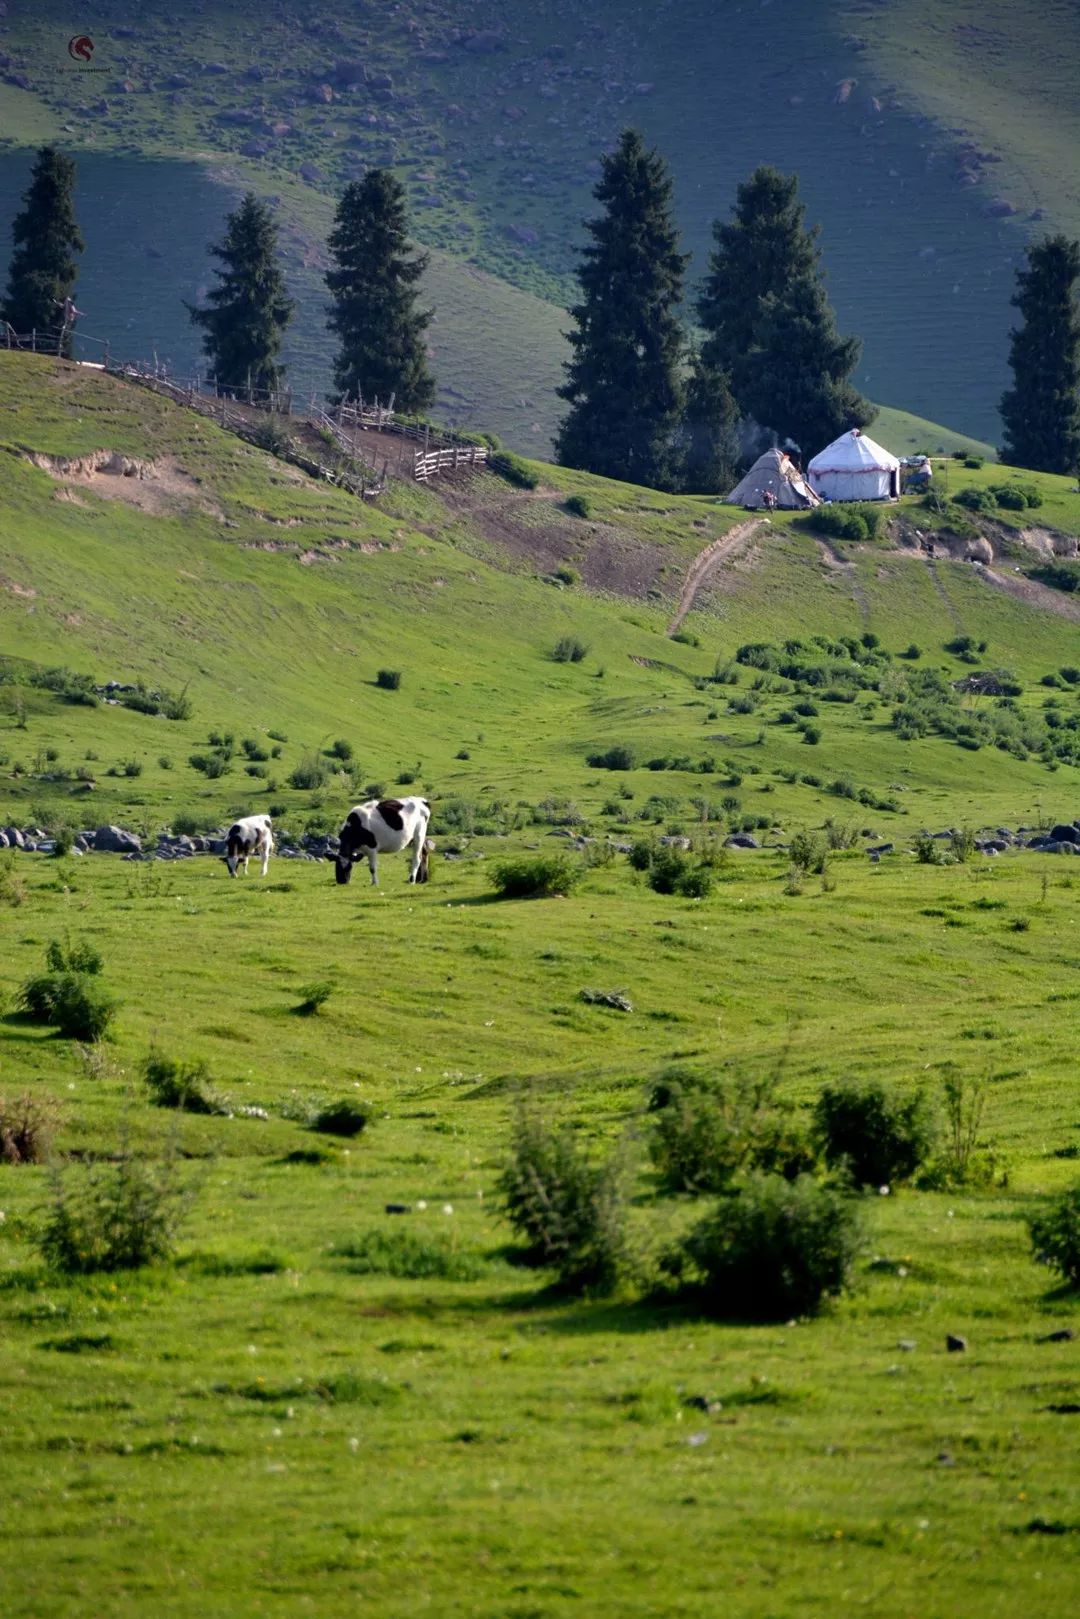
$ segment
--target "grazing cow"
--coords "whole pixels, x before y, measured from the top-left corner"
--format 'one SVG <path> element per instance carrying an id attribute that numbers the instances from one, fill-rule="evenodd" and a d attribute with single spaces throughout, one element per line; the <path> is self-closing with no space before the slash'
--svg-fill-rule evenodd
<path id="1" fill-rule="evenodd" d="M 242 862 L 245 876 L 247 874 L 249 857 L 255 855 L 261 858 L 261 876 L 266 877 L 270 855 L 273 851 L 272 825 L 270 817 L 265 814 L 257 814 L 240 819 L 231 826 L 227 835 L 225 860 L 230 876 L 236 877 L 238 865 Z"/>
<path id="2" fill-rule="evenodd" d="M 358 805 L 350 810 L 341 829 L 339 850 L 336 859 L 336 880 L 340 885 L 350 882 L 354 860 L 366 856 L 370 869 L 372 884 L 377 886 L 377 855 L 398 852 L 411 843 L 413 850 L 409 881 L 415 883 L 429 881 L 429 857 L 433 846 L 426 840 L 431 808 L 424 799 L 411 797 L 404 799 L 371 800 Z"/>

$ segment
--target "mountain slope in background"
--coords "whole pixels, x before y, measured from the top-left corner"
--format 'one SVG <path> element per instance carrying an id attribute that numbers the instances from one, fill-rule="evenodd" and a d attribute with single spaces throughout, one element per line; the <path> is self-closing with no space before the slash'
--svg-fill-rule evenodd
<path id="1" fill-rule="evenodd" d="M 196 345 L 177 304 L 207 279 L 206 241 L 235 191 L 248 185 L 281 199 L 290 267 L 302 304 L 290 356 L 298 386 L 322 387 L 328 358 L 319 278 L 328 212 L 343 181 L 370 163 L 393 163 L 408 184 L 418 236 L 436 251 L 430 288 L 441 313 L 433 343 L 447 384 L 442 409 L 466 421 L 486 420 L 529 448 L 544 444 L 555 418 L 561 312 L 601 152 L 623 125 L 634 122 L 670 158 L 694 276 L 702 273 L 712 218 L 728 211 L 737 181 L 762 160 L 799 171 L 810 217 L 822 222 L 824 256 L 842 325 L 865 339 L 858 383 L 875 397 L 987 439 L 996 437 L 1014 271 L 1029 230 L 1075 225 L 1079 211 L 1066 155 L 1075 149 L 1075 99 L 1068 67 L 1080 29 L 1075 7 L 1059 2 L 1032 18 L 1000 0 L 941 19 L 919 0 L 842 5 L 834 0 L 774 0 L 764 5 L 679 0 L 632 8 L 600 0 L 585 23 L 567 0 L 509 9 L 490 0 L 413 0 L 395 9 L 307 7 L 302 22 L 284 1 L 206 3 L 173 20 L 150 5 L 91 4 L 81 22 L 95 41 L 92 74 L 67 58 L 70 17 L 54 0 L 32 6 L 15 1 L 1 37 L 8 156 L 0 160 L 3 217 L 26 169 L 13 143 L 38 139 L 48 118 L 73 152 L 99 153 L 87 216 L 130 182 L 136 157 L 155 158 L 137 234 L 99 231 L 102 282 L 116 287 L 140 335 L 151 329 L 180 368 L 193 364 Z M 227 187 L 227 196 L 172 173 L 181 157 Z"/>

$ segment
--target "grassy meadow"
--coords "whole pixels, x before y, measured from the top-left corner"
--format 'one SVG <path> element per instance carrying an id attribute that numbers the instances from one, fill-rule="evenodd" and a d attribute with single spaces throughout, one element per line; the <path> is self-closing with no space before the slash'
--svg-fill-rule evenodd
<path id="1" fill-rule="evenodd" d="M 143 834 L 271 807 L 279 830 L 333 829 L 367 787 L 429 794 L 436 850 L 431 884 L 411 889 L 401 857 L 339 889 L 327 863 L 274 859 L 267 878 L 228 879 L 222 863 L 0 853 L 0 1098 L 28 1094 L 57 1115 L 52 1164 L 0 1164 L 0 1427 L 4 1452 L 3 1619 L 380 1613 L 519 1619 L 724 1612 L 745 1619 L 850 1609 L 895 1619 L 1072 1611 L 1080 1588 L 1075 1424 L 1080 1385 L 1073 1294 L 1032 1260 L 1025 1218 L 1075 1181 L 1080 1142 L 1075 1059 L 1078 867 L 1026 850 L 930 866 L 909 852 L 920 828 L 1039 824 L 1080 813 L 1077 764 L 931 733 L 903 741 L 884 688 L 921 669 L 956 680 L 984 663 L 1015 675 L 1019 721 L 1063 736 L 1078 710 L 1076 621 L 997 591 L 971 564 L 921 560 L 881 542 L 827 545 L 787 517 L 736 541 L 673 639 L 668 630 L 689 564 L 746 517 L 711 500 L 664 496 L 538 464 L 535 492 L 490 477 L 358 503 L 143 391 L 22 356 L 0 358 L 0 824 L 128 825 Z M 771 1325 L 717 1321 L 654 1284 L 660 1252 L 703 1211 L 701 1199 L 661 1195 L 649 1156 L 648 1089 L 671 1064 L 774 1083 L 803 1119 L 824 1085 L 851 1074 L 984 1096 L 978 1138 L 995 1156 L 989 1185 L 868 1195 L 855 1289 L 815 1317 Z M 634 1268 L 614 1297 L 568 1297 L 519 1261 L 496 1189 L 521 1099 L 594 1151 L 624 1157 Z M 56 1193 L 127 1154 L 176 1176 L 186 1203 L 174 1257 L 134 1272 L 67 1278 L 45 1265 L 36 1240 Z M 25 1019 L 17 997 L 53 942 L 95 949 L 118 1010 L 109 1040 L 85 1048 Z M 740 646 L 816 637 L 880 656 L 880 685 L 841 701 L 814 694 L 816 741 L 783 717 L 806 684 L 734 659 Z M 660 894 L 605 844 L 668 833 L 716 851 L 715 887 L 700 900 Z M 583 867 L 568 898 L 498 900 L 492 873 L 504 857 L 555 852 Z M 142 1067 L 151 1051 L 204 1066 L 218 1111 L 204 1115 L 152 1106 Z M 68 700 L 58 668 L 186 695 L 183 718 Z M 46 462 L 108 448 L 154 465 L 146 479 L 66 476 Z M 1040 478 L 1040 521 L 1077 533 L 1080 502 L 1067 479 Z M 349 1141 L 310 1128 L 313 1112 L 344 1099 L 369 1108 L 369 1124 Z M 791 880 L 791 835 L 837 833 L 825 873 Z M 728 831 L 749 824 L 766 848 L 718 852 Z M 587 1002 L 581 992 L 622 992 L 632 1011 Z M 949 471 L 957 485 L 1001 478 L 988 467 Z M 316 984 L 330 987 L 318 1012 L 299 1012 Z M 228 753 L 216 778 L 189 760 Z M 580 642 L 580 660 L 556 661 L 559 640 Z M 629 769 L 588 763 L 625 747 Z"/>

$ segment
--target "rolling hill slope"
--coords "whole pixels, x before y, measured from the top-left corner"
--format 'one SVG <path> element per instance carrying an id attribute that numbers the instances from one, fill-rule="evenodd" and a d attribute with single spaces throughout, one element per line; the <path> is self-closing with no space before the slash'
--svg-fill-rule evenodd
<path id="1" fill-rule="evenodd" d="M 226 199 L 196 195 L 171 166 L 180 159 L 229 182 L 282 197 L 291 270 L 303 302 L 292 358 L 301 387 L 322 385 L 327 359 L 317 272 L 332 194 L 367 162 L 393 163 L 408 184 L 418 235 L 437 252 L 431 287 L 443 315 L 434 337 L 448 391 L 442 408 L 506 429 L 524 447 L 540 449 L 551 431 L 558 360 L 552 349 L 599 154 L 624 123 L 637 122 L 670 158 L 694 276 L 702 272 L 712 218 L 727 212 L 737 181 L 761 160 L 800 170 L 810 217 L 821 221 L 830 286 L 844 326 L 865 338 L 860 384 L 875 398 L 987 440 L 996 438 L 1013 276 L 1028 231 L 1075 222 L 1068 156 L 1074 142 L 1068 65 L 1076 12 L 1060 3 L 1035 19 L 1001 1 L 939 22 L 914 2 L 889 7 L 781 0 L 762 8 L 684 0 L 627 14 L 604 0 L 585 22 L 562 0 L 508 18 L 492 0 L 418 1 L 399 11 L 311 11 L 300 30 L 290 7 L 223 0 L 179 21 L 101 0 L 85 21 L 96 37 L 93 77 L 67 70 L 68 15 L 52 1 L 10 13 L 4 35 L 8 156 L 0 166 L 0 195 L 15 191 L 25 163 L 14 148 L 38 139 L 49 120 L 72 150 L 99 154 L 113 195 L 138 176 L 133 159 L 153 159 L 152 190 L 171 205 L 143 211 L 135 234 L 102 232 L 96 247 L 110 280 L 182 367 L 195 353 L 179 309 L 162 323 L 160 262 L 179 265 L 186 287 L 168 286 L 173 303 L 197 283 L 208 218 Z"/>

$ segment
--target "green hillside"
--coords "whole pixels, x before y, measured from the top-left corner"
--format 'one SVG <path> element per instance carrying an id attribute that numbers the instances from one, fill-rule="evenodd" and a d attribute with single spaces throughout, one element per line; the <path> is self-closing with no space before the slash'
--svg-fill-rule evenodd
<path id="1" fill-rule="evenodd" d="M 83 211 L 98 267 L 88 258 L 84 281 L 96 311 L 121 287 L 134 339 L 189 367 L 195 348 L 178 303 L 206 276 L 207 217 L 227 206 L 216 184 L 249 185 L 281 199 L 291 272 L 302 299 L 292 358 L 299 386 L 322 386 L 328 365 L 317 274 L 331 198 L 345 180 L 371 162 L 393 164 L 408 185 L 417 233 L 436 253 L 430 287 L 442 314 L 434 337 L 449 411 L 497 426 L 538 451 L 550 435 L 559 357 L 552 351 L 600 153 L 625 123 L 636 122 L 670 159 L 694 278 L 702 274 L 711 218 L 727 213 L 737 182 L 762 160 L 800 171 L 810 216 L 822 223 L 825 260 L 842 325 L 865 338 L 859 384 L 875 398 L 985 440 L 996 440 L 1014 273 L 1028 230 L 1074 225 L 1068 76 L 1075 11 L 1062 3 L 1033 16 L 1001 2 L 939 19 L 914 1 L 888 7 L 782 0 L 758 9 L 683 0 L 633 16 L 603 0 L 585 21 L 563 0 L 507 18 L 493 0 L 418 1 L 396 11 L 307 12 L 301 29 L 290 7 L 222 0 L 178 21 L 148 8 L 136 20 L 110 0 L 93 8 L 94 74 L 70 64 L 68 15 L 52 1 L 6 18 L 1 215 L 22 184 L 29 146 L 49 125 L 71 150 L 98 160 L 106 186 L 87 185 Z M 134 230 L 105 228 L 119 194 L 141 178 L 172 205 L 140 208 Z M 206 177 L 205 191 L 194 194 L 183 165 Z"/>
<path id="2" fill-rule="evenodd" d="M 874 540 L 828 540 L 788 516 L 748 530 L 745 512 L 536 465 L 535 491 L 484 475 L 359 502 L 134 385 L 40 358 L 0 353 L 0 825 L 200 827 L 271 806 L 279 839 L 334 827 L 364 790 L 427 792 L 434 803 L 432 882 L 408 888 L 400 856 L 340 889 L 325 862 L 274 858 L 267 878 L 229 879 L 220 863 L 0 851 L 0 1421 L 4 1432 L 3 1619 L 177 1619 L 436 1614 L 451 1619 L 684 1619 L 716 1608 L 737 1619 L 870 1608 L 882 1619 L 924 1615 L 1071 1613 L 1078 1593 L 1076 1291 L 1033 1260 L 1026 1222 L 1075 1181 L 1076 861 L 1012 846 L 993 859 L 971 851 L 963 826 L 1044 824 L 1080 810 L 1080 763 L 1064 761 L 1080 717 L 1076 594 L 1040 588 L 1023 573 L 1035 545 L 1080 535 L 1080 492 L 1065 478 L 1030 479 L 1043 506 L 984 519 L 996 556 L 986 567 L 919 552 L 905 525 L 929 527 L 928 508 L 906 500 Z M 670 1067 L 774 1096 L 790 1143 L 806 1139 L 821 1088 L 855 1075 L 961 1105 L 915 1185 L 876 1185 L 857 1200 L 866 1234 L 841 1299 L 770 1323 L 716 1317 L 664 1258 L 720 1199 L 664 1189 L 650 1149 Z M 617 1155 L 629 1262 L 613 1295 L 559 1291 L 553 1270 L 528 1266 L 499 1199 L 516 1103 L 525 1100 L 596 1162 Z M 160 1184 L 173 1189 L 173 1250 L 139 1269 L 61 1270 L 42 1254 L 47 1221 L 84 1255 L 79 1188 L 140 1186 L 126 1229 L 150 1230 Z M 117 1011 L 104 1040 L 71 1040 L 27 1017 L 21 992 L 53 954 L 93 961 Z M 952 731 L 902 737 L 892 721 L 926 675 L 956 679 L 1007 668 L 1015 695 L 960 698 Z M 705 893 L 658 891 L 622 850 L 682 836 Z M 565 898 L 495 900 L 499 864 L 557 854 L 570 870 Z M 153 1105 L 147 1076 L 173 1061 L 195 1076 L 187 1110 Z M 938 464 L 949 493 L 1015 479 L 1006 468 Z M 726 548 L 673 636 L 690 564 L 714 544 Z M 172 719 L 92 690 L 110 680 L 173 699 Z M 958 829 L 941 863 L 911 853 L 921 827 Z M 48 1162 L 17 1161 L 19 1109 L 29 1109 Z M 316 1127 L 346 1102 L 365 1127 L 347 1139 Z M 792 839 L 805 832 L 822 869 L 799 868 Z M 724 847 L 735 827 L 754 827 L 762 849 Z M 578 661 L 555 661 L 560 638 L 585 649 Z"/>

